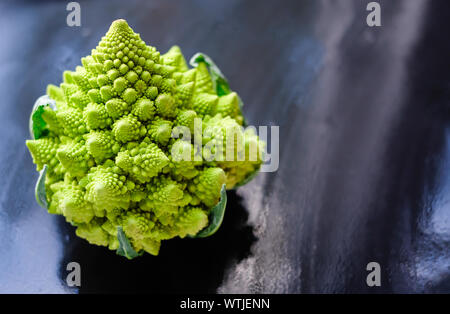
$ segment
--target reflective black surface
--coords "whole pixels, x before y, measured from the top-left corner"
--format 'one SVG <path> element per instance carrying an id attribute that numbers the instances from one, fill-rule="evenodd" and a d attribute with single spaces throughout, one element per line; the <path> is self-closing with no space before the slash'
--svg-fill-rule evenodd
<path id="1" fill-rule="evenodd" d="M 446 37 L 450 21 L 450 4 L 445 0 L 411 0 L 381 1 L 383 27 L 369 28 L 366 24 L 366 2 L 357 0 L 301 1 L 163 1 L 81 1 L 82 27 L 67 27 L 65 1 L 4 1 L 0 3 L 0 90 L 1 100 L 0 193 L 0 292 L 50 292 L 54 293 L 93 292 L 310 292 L 450 292 L 450 131 L 449 127 L 450 45 Z M 125 18 L 146 42 L 163 51 L 177 43 L 188 57 L 201 50 L 214 59 L 245 102 L 245 113 L 250 125 L 280 125 L 280 166 L 278 172 L 261 174 L 248 185 L 230 194 L 224 225 L 215 236 L 202 240 L 175 240 L 164 243 L 159 257 L 146 256 L 130 262 L 101 247 L 92 246 L 75 237 L 73 230 L 62 218 L 49 215 L 35 203 L 33 190 L 37 174 L 24 144 L 28 134 L 28 116 L 35 98 L 43 94 L 48 83 L 59 83 L 63 70 L 75 68 L 81 57 L 89 54 L 115 18 Z M 82 285 L 80 289 L 65 287 L 66 266 L 69 261 L 79 262 L 82 269 Z M 366 264 L 373 261 L 378 262 L 382 270 L 382 287 L 371 288 L 366 285 Z"/>

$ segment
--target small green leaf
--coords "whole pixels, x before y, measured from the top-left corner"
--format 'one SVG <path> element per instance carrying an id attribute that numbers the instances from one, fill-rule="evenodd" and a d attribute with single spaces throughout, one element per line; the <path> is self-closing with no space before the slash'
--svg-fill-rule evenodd
<path id="1" fill-rule="evenodd" d="M 238 103 L 241 116 L 242 114 L 243 122 L 243 126 L 246 127 L 247 125 L 247 123 L 245 117 L 244 117 L 242 112 L 244 104 L 243 103 L 239 95 L 237 96 L 238 98 Z"/>
<path id="2" fill-rule="evenodd" d="M 222 223 L 224 217 L 227 201 L 226 187 L 224 183 L 221 189 L 221 197 L 219 203 L 212 208 L 209 215 L 209 225 L 203 229 L 198 233 L 193 238 L 203 238 L 208 237 L 214 234 L 218 230 Z"/>
<path id="3" fill-rule="evenodd" d="M 213 82 L 213 87 L 216 91 L 217 95 L 220 96 L 226 95 L 232 92 L 229 86 L 228 81 L 221 71 L 211 58 L 205 54 L 198 52 L 190 59 L 190 66 L 197 67 L 200 62 L 205 63 L 208 69 Z M 239 108 L 242 114 L 243 103 L 240 97 L 238 95 L 238 100 Z M 243 125 L 246 126 L 247 124 L 244 117 Z"/>
<path id="4" fill-rule="evenodd" d="M 46 122 L 43 120 L 42 115 L 44 111 L 44 105 L 39 105 L 36 109 L 31 116 L 31 132 L 32 136 L 34 139 L 38 139 L 48 134 L 48 130 L 46 127 Z"/>
<path id="5" fill-rule="evenodd" d="M 227 80 L 221 71 L 213 61 L 210 57 L 202 53 L 196 53 L 190 60 L 190 66 L 197 67 L 200 62 L 205 63 L 208 69 L 211 76 L 213 82 L 213 86 L 216 91 L 218 96 L 222 96 L 231 93 L 228 81 Z"/>
<path id="6" fill-rule="evenodd" d="M 229 86 L 228 81 L 221 71 L 210 57 L 205 54 L 198 52 L 191 58 L 189 62 L 192 67 L 197 67 L 200 62 L 205 63 L 208 69 L 212 79 L 213 83 L 213 87 L 216 91 L 217 95 L 220 96 L 226 95 L 232 92 Z M 241 113 L 242 114 L 243 103 L 240 97 L 238 95 L 238 102 Z M 247 124 L 244 117 L 243 125 L 246 126 Z"/>
<path id="7" fill-rule="evenodd" d="M 48 167 L 46 166 L 48 165 L 44 165 L 43 169 L 40 172 L 40 174 L 35 187 L 35 197 L 37 201 L 38 204 L 42 207 L 46 209 L 48 209 L 48 204 L 46 195 L 45 184 L 45 179 Z"/>
<path id="8" fill-rule="evenodd" d="M 135 251 L 126 235 L 125 234 L 122 228 L 121 226 L 117 227 L 117 236 L 119 243 L 119 247 L 116 252 L 117 255 L 123 256 L 131 260 L 132 259 L 136 257 L 140 256 L 144 253 L 142 252 L 139 253 Z"/>
<path id="9" fill-rule="evenodd" d="M 55 102 L 46 95 L 45 95 L 38 98 L 35 103 L 32 110 L 29 121 L 29 126 L 30 134 L 33 139 L 38 139 L 48 134 L 48 130 L 47 125 L 42 116 L 45 106 L 50 106 L 51 109 L 56 110 Z"/>
<path id="10" fill-rule="evenodd" d="M 44 111 L 45 106 L 50 106 L 51 110 L 56 110 L 55 102 L 46 95 L 43 95 L 37 99 L 33 107 L 30 117 L 29 122 L 29 128 L 32 139 L 38 139 L 48 134 L 48 131 L 46 123 L 42 117 L 42 114 Z M 45 184 L 45 180 L 48 167 L 46 164 L 40 172 L 40 174 L 35 186 L 35 196 L 38 204 L 42 207 L 48 210 L 48 204 L 46 195 Z"/>

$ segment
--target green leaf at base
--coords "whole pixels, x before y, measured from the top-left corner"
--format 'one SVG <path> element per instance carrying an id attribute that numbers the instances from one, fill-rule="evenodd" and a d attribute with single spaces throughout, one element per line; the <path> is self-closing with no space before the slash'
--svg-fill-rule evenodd
<path id="1" fill-rule="evenodd" d="M 250 173 L 240 182 L 236 184 L 233 188 L 234 189 L 236 189 L 240 187 L 245 185 L 251 181 L 257 176 L 260 171 L 261 167 L 261 164 L 257 169 Z M 264 164 L 265 157 L 266 155 L 263 149 L 261 158 Z"/>
<path id="2" fill-rule="evenodd" d="M 46 209 L 48 209 L 48 204 L 46 195 L 45 184 L 45 179 L 48 167 L 46 166 L 48 165 L 44 165 L 43 169 L 40 172 L 40 174 L 35 187 L 35 197 L 38 204 L 42 207 Z"/>
<path id="3" fill-rule="evenodd" d="M 142 252 L 139 253 L 135 251 L 126 235 L 125 234 L 122 228 L 121 226 L 117 227 L 117 236 L 119 243 L 119 247 L 116 251 L 116 254 L 123 256 L 131 260 L 132 259 L 136 257 L 140 256 L 144 253 Z"/>
<path id="4" fill-rule="evenodd" d="M 257 169 L 249 174 L 247 177 L 240 182 L 236 184 L 233 188 L 234 189 L 236 189 L 244 185 L 245 185 L 255 178 L 259 172 L 260 168 Z"/>
<path id="5" fill-rule="evenodd" d="M 214 234 L 218 230 L 222 223 L 224 217 L 227 201 L 226 187 L 224 183 L 221 189 L 221 197 L 219 203 L 212 208 L 209 214 L 209 225 L 203 229 L 198 233 L 193 238 L 203 238 L 208 237 Z"/>

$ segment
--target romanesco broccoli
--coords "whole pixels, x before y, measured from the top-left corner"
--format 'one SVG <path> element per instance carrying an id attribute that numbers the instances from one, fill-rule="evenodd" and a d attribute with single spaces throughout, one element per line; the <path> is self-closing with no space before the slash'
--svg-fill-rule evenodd
<path id="1" fill-rule="evenodd" d="M 240 107 L 240 99 L 234 91 L 225 93 L 216 86 L 206 62 L 199 62 L 195 68 L 190 69 L 179 47 L 175 46 L 162 56 L 154 47 L 148 46 L 122 19 L 113 22 L 109 30 L 89 56 L 81 59 L 82 66 L 76 67 L 75 71 L 65 71 L 60 86 L 48 85 L 47 94 L 55 106 L 41 106 L 33 113 L 34 139 L 25 141 L 38 170 L 46 169 L 44 200 L 50 213 L 62 215 L 77 228 L 76 234 L 93 244 L 106 246 L 128 257 L 135 257 L 130 252 L 146 252 L 158 255 L 161 241 L 176 237 L 194 236 L 208 225 L 210 211 L 220 201 L 223 184 L 230 190 L 258 170 L 262 162 L 260 153 L 251 161 L 249 157 L 250 146 L 260 152 L 265 144 L 254 134 L 243 130 L 244 119 Z M 172 134 L 176 127 L 183 127 L 192 133 L 204 133 L 200 154 L 206 158 L 197 158 L 193 138 L 176 138 Z M 119 247 L 126 242 L 129 248 Z"/>

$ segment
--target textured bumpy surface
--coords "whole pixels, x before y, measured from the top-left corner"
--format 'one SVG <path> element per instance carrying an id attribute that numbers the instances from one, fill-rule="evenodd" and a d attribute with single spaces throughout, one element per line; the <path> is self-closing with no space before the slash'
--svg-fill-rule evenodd
<path id="1" fill-rule="evenodd" d="M 124 20 L 116 20 L 90 56 L 85 57 L 75 71 L 65 71 L 60 86 L 48 85 L 47 94 L 56 104 L 56 110 L 49 105 L 39 108 L 34 120 L 42 122 L 35 138 L 26 142 L 39 171 L 46 165 L 45 188 L 49 213 L 65 215 L 66 220 L 77 227 L 76 234 L 93 244 L 107 246 L 113 250 L 119 249 L 124 234 L 135 252 L 145 251 L 154 255 L 158 254 L 161 240 L 196 234 L 207 226 L 210 209 L 219 202 L 223 184 L 229 189 L 244 181 L 260 167 L 263 144 L 254 133 L 242 129 L 243 119 L 237 94 L 231 91 L 225 95 L 217 92 L 206 63 L 200 63 L 190 70 L 178 46 L 173 47 L 163 56 L 153 47 L 146 45 Z M 171 133 L 180 127 L 204 134 L 202 154 L 195 154 L 194 138 L 174 138 Z M 257 160 L 249 161 L 249 147 L 257 147 Z M 225 156 L 234 156 L 232 161 L 225 160 Z"/>

